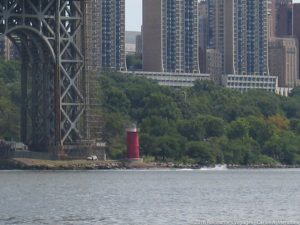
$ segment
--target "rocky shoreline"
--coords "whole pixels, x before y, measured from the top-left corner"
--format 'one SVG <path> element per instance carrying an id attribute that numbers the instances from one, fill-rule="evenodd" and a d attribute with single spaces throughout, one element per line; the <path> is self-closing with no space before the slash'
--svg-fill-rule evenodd
<path id="1" fill-rule="evenodd" d="M 169 163 L 149 162 L 149 163 L 138 161 L 129 162 L 127 161 L 98 161 L 76 160 L 41 160 L 20 158 L 18 159 L 14 159 L 0 160 L 0 170 L 106 170 L 113 169 L 117 170 L 134 169 L 199 169 L 204 168 L 197 164 L 187 164 Z M 300 165 L 294 166 L 286 165 L 282 165 L 251 165 L 247 166 L 235 165 L 227 165 L 227 169 L 285 169 L 300 168 Z M 205 167 L 209 169 L 211 167 Z"/>

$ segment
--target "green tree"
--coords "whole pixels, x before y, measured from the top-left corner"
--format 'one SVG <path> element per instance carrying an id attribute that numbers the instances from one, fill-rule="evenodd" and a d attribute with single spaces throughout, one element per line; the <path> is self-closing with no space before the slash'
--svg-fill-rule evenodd
<path id="1" fill-rule="evenodd" d="M 261 145 L 262 145 L 267 141 L 274 135 L 275 131 L 275 127 L 271 124 L 266 121 L 262 118 L 251 116 L 252 117 L 248 117 L 247 119 L 249 126 L 249 136 L 259 143 Z"/>
<path id="2" fill-rule="evenodd" d="M 190 141 L 198 141 L 203 140 L 206 134 L 205 128 L 202 120 L 196 119 L 193 119 L 189 120 L 182 120 L 177 123 L 177 128 L 181 136 L 185 137 L 186 138 Z"/>
<path id="3" fill-rule="evenodd" d="M 166 119 L 173 120 L 177 120 L 181 118 L 181 113 L 179 109 L 173 99 L 170 97 L 160 93 L 154 93 L 150 95 L 151 96 L 145 98 L 145 102 L 144 115 L 145 117 L 152 116 L 158 116 Z"/>
<path id="4" fill-rule="evenodd" d="M 289 95 L 291 97 L 296 98 L 300 97 L 300 87 L 298 86 L 299 87 L 295 87 L 291 92 Z"/>
<path id="5" fill-rule="evenodd" d="M 184 146 L 184 142 L 182 138 L 174 136 L 170 136 L 166 135 L 164 136 L 158 137 L 156 140 L 156 155 L 154 155 L 158 158 L 160 158 L 164 161 L 166 161 L 168 159 L 172 159 L 176 160 L 181 158 L 183 155 Z"/>
<path id="6" fill-rule="evenodd" d="M 186 150 L 189 157 L 196 160 L 200 165 L 211 165 L 216 163 L 216 154 L 209 143 L 207 142 L 191 142 L 187 144 Z"/>
<path id="7" fill-rule="evenodd" d="M 245 137 L 247 137 L 249 132 L 249 125 L 247 121 L 248 120 L 242 119 L 244 118 L 239 118 L 239 119 L 230 123 L 228 128 L 227 131 L 227 136 L 231 139 L 237 139 Z"/>
<path id="8" fill-rule="evenodd" d="M 284 164 L 295 164 L 296 157 L 299 152 L 300 143 L 299 142 L 299 137 L 289 131 L 285 131 L 281 133 L 279 134 L 281 135 L 274 135 L 269 141 L 265 143 L 263 150 L 263 153 Z"/>
<path id="9" fill-rule="evenodd" d="M 140 142 L 141 154 L 144 156 L 154 156 L 159 154 L 156 152 L 157 148 L 155 141 L 157 137 L 152 136 L 147 133 L 141 133 L 140 138 Z"/>
<path id="10" fill-rule="evenodd" d="M 277 114 L 280 112 L 280 98 L 273 93 L 267 92 L 269 91 L 259 90 L 251 90 L 249 91 L 244 93 L 241 102 L 242 105 L 247 105 L 252 107 L 256 107 L 260 110 L 261 114 L 267 117 Z"/>
<path id="11" fill-rule="evenodd" d="M 205 127 L 206 138 L 216 137 L 220 137 L 224 135 L 225 131 L 225 123 L 223 119 L 217 117 L 211 116 L 206 116 L 202 118 L 204 127 Z"/>
<path id="12" fill-rule="evenodd" d="M 121 90 L 115 87 L 111 87 L 110 89 L 106 90 L 104 101 L 104 106 L 108 109 L 113 112 L 120 112 L 126 115 L 128 113 L 130 106 L 130 102 L 127 97 L 125 93 Z"/>
<path id="13" fill-rule="evenodd" d="M 126 60 L 127 68 L 130 70 L 142 70 L 143 66 L 143 65 L 141 57 L 134 55 L 128 55 L 126 56 Z"/>
<path id="14" fill-rule="evenodd" d="M 287 97 L 289 98 L 287 98 L 283 100 L 281 105 L 283 110 L 284 110 L 285 114 L 287 117 L 288 118 L 300 118 L 300 104 L 299 99 L 295 98 Z"/>
<path id="15" fill-rule="evenodd" d="M 223 147 L 225 153 L 224 154 L 225 162 L 229 164 L 239 164 L 246 165 L 255 164 L 255 161 L 256 162 L 260 152 L 260 148 L 258 143 L 251 138 L 247 137 L 246 138 L 240 139 L 235 139 L 231 140 L 228 142 Z"/>
<path id="16" fill-rule="evenodd" d="M 290 125 L 292 132 L 293 130 L 296 134 L 300 134 L 300 119 L 291 119 L 290 121 Z"/>

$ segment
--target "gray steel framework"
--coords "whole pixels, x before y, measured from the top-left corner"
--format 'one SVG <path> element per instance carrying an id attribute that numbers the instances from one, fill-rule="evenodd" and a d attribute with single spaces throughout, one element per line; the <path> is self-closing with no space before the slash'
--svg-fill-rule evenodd
<path id="1" fill-rule="evenodd" d="M 71 145 L 75 144 L 82 138 L 81 133 L 81 129 L 85 123 L 82 116 L 84 112 L 85 106 L 83 71 L 84 65 L 83 46 L 82 42 L 83 38 L 84 1 L 73 0 L 0 0 L 0 36 L 6 36 L 10 39 L 18 46 L 22 59 L 22 69 L 21 88 L 22 96 L 21 129 L 21 137 L 22 141 L 28 143 L 34 149 L 40 151 L 60 151 L 64 145 Z"/>

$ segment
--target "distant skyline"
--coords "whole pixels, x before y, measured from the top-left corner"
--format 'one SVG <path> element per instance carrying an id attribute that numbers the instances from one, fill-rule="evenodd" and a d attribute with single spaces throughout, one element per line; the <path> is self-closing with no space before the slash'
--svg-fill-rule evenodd
<path id="1" fill-rule="evenodd" d="M 142 0 L 126 0 L 126 30 L 129 31 L 139 31 L 141 30 L 142 20 Z M 294 2 L 296 3 L 300 3 L 300 0 L 295 0 Z"/>

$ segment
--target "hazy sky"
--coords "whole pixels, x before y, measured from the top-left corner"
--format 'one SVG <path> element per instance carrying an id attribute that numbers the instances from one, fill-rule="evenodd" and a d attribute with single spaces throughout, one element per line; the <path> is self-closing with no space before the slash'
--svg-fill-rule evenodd
<path id="1" fill-rule="evenodd" d="M 126 30 L 131 31 L 140 31 L 140 28 L 142 24 L 142 0 L 126 0 Z M 300 2 L 300 0 L 296 0 L 293 2 Z"/>
<path id="2" fill-rule="evenodd" d="M 140 31 L 140 30 L 142 23 L 142 0 L 126 0 L 126 30 L 131 31 Z"/>

